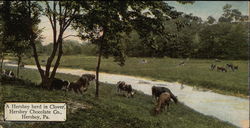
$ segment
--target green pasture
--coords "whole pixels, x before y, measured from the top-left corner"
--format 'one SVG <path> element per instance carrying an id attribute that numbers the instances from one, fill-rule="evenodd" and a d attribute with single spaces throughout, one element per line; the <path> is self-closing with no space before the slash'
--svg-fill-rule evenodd
<path id="1" fill-rule="evenodd" d="M 100 71 L 103 72 L 118 74 L 123 74 L 127 75 L 145 77 L 154 80 L 161 80 L 171 82 L 178 82 L 186 84 L 193 86 L 201 87 L 213 90 L 220 93 L 239 96 L 243 96 L 244 97 L 248 95 L 248 62 L 245 60 L 221 60 L 221 62 L 215 62 L 215 60 L 189 59 L 190 60 L 184 59 L 162 58 L 140 58 L 130 57 L 126 59 L 125 66 L 121 67 L 114 62 L 112 57 L 107 59 L 103 58 L 101 63 L 101 67 Z M 97 58 L 94 56 L 75 55 L 73 56 L 63 56 L 60 63 L 60 67 L 65 67 L 79 69 L 91 70 L 95 70 Z M 228 72 L 219 72 L 215 70 L 213 71 L 210 70 L 210 65 L 213 63 L 219 66 L 224 66 L 228 63 L 234 64 L 239 66 L 239 70 L 234 72 L 229 69 L 228 68 Z M 25 64 L 35 64 L 33 58 L 25 58 L 24 61 Z M 39 60 L 47 60 L 47 56 L 41 56 Z M 147 63 L 140 63 L 143 59 L 147 60 Z M 185 65 L 179 66 L 182 61 L 185 61 Z M 45 63 L 40 62 L 44 65 Z"/>

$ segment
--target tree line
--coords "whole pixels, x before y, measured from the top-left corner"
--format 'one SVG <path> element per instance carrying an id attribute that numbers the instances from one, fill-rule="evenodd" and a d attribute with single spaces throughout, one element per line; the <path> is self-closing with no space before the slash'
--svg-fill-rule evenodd
<path id="1" fill-rule="evenodd" d="M 169 35 L 176 35 L 169 38 L 172 40 L 166 40 L 158 35 L 154 35 L 154 39 L 155 43 L 151 44 L 144 43 L 143 39 L 141 39 L 137 31 L 134 29 L 128 34 L 122 34 L 122 41 L 125 45 L 125 52 L 127 56 L 136 57 L 163 57 L 165 56 L 175 58 L 203 58 L 210 59 L 214 58 L 223 59 L 248 59 L 247 38 L 248 31 L 247 26 L 247 16 L 243 15 L 239 10 L 233 9 L 231 5 L 228 4 L 223 7 L 223 13 L 218 20 L 211 16 L 207 17 L 207 20 L 203 21 L 200 17 L 194 16 L 192 14 L 179 16 L 177 19 L 165 21 L 165 31 L 168 31 Z M 77 41 L 65 40 L 64 47 L 64 55 L 73 55 L 77 54 L 92 55 L 90 56 L 96 55 L 96 45 L 89 43 L 77 43 Z M 52 50 L 52 44 L 42 47 L 41 45 L 42 53 L 49 54 Z M 179 29 L 175 22 L 181 22 L 186 23 L 185 27 L 180 28 Z"/>

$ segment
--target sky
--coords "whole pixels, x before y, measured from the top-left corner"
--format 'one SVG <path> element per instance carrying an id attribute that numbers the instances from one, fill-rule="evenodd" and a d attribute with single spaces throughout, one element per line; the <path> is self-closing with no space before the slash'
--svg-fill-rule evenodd
<path id="1" fill-rule="evenodd" d="M 193 4 L 185 4 L 185 5 L 178 3 L 174 1 L 171 1 L 166 3 L 170 4 L 168 5 L 175 7 L 176 10 L 179 11 L 187 13 L 191 13 L 194 15 L 198 16 L 202 18 L 202 20 L 207 20 L 205 19 L 209 16 L 213 16 L 216 20 L 217 19 L 222 15 L 223 11 L 223 6 L 227 4 L 231 4 L 233 9 L 239 9 L 244 15 L 248 15 L 248 1 L 195 1 L 195 3 Z"/>
<path id="2" fill-rule="evenodd" d="M 239 9 L 244 15 L 248 15 L 248 1 L 195 1 L 195 3 L 191 4 L 185 4 L 185 5 L 178 3 L 174 1 L 167 1 L 167 3 L 171 6 L 175 8 L 175 10 L 183 12 L 188 14 L 192 13 L 195 16 L 201 17 L 203 19 L 201 20 L 206 20 L 208 16 L 212 16 L 216 19 L 217 19 L 221 16 L 223 12 L 222 7 L 227 4 L 231 4 L 233 9 Z M 41 17 L 41 22 L 39 26 L 39 27 L 44 29 L 43 30 L 42 36 L 44 37 L 43 44 L 45 45 L 53 41 L 53 34 L 51 26 L 49 21 L 47 17 Z M 70 28 L 69 27 L 66 31 L 65 30 L 64 37 L 68 35 L 75 35 L 77 34 L 75 31 Z M 73 40 L 77 40 L 78 42 L 82 42 L 79 38 L 75 37 L 69 37 L 65 39 Z"/>

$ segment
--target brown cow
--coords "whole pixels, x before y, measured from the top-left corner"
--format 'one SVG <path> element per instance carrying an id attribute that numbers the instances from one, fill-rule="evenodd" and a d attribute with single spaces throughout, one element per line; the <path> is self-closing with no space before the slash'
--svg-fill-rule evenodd
<path id="1" fill-rule="evenodd" d="M 155 114 L 159 114 L 159 113 L 163 111 L 161 110 L 165 110 L 165 106 L 167 105 L 167 110 L 168 112 L 170 102 L 171 100 L 171 96 L 169 92 L 165 92 L 161 94 L 157 101 L 157 104 L 155 108 Z"/>
<path id="2" fill-rule="evenodd" d="M 217 71 L 227 72 L 226 68 L 217 66 Z"/>
<path id="3" fill-rule="evenodd" d="M 73 89 L 75 93 L 76 93 L 80 92 L 82 95 L 82 91 L 85 91 L 83 92 L 87 91 L 89 84 L 89 82 L 95 79 L 95 75 L 89 74 L 83 74 L 77 81 L 73 82 L 71 82 L 67 88 L 70 92 L 72 89 Z"/>

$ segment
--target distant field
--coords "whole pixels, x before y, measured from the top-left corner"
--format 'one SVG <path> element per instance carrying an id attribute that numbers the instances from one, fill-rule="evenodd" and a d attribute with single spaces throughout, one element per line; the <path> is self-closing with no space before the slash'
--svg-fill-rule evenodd
<path id="1" fill-rule="evenodd" d="M 227 60 L 220 62 L 216 62 L 213 60 L 203 60 L 193 59 L 187 60 L 184 66 L 177 65 L 183 60 L 179 59 L 163 58 L 162 59 L 156 58 L 132 58 L 127 58 L 125 66 L 121 67 L 114 62 L 112 58 L 106 59 L 102 59 L 101 68 L 101 72 L 105 72 L 119 74 L 123 74 L 137 76 L 146 77 L 151 79 L 162 80 L 172 82 L 180 82 L 194 86 L 197 86 L 215 90 L 215 91 L 232 95 L 243 96 L 248 95 L 248 62 L 239 60 Z M 88 70 L 95 70 L 97 58 L 93 56 L 88 56 L 76 55 L 74 56 L 63 56 L 59 67 L 81 68 Z M 239 70 L 234 72 L 233 73 L 230 69 L 227 73 L 223 72 L 211 71 L 209 66 L 213 63 L 220 66 L 225 66 L 226 63 L 231 63 L 239 66 Z M 25 64 L 35 64 L 33 58 L 24 59 Z M 141 63 L 142 59 L 146 59 L 148 63 L 145 64 Z M 40 60 L 46 60 L 47 57 L 41 55 Z"/>
<path id="2" fill-rule="evenodd" d="M 40 80 L 38 72 L 33 70 L 22 69 L 20 76 L 24 79 L 30 80 L 29 84 L 13 83 L 2 83 L 0 87 L 0 104 L 2 104 L 6 101 L 15 101 L 38 102 L 58 102 L 79 103 L 90 107 L 87 109 L 76 109 L 74 113 L 70 113 L 74 106 L 77 108 L 77 105 L 67 105 L 67 122 L 27 122 L 23 123 L 19 122 L 0 122 L 0 124 L 5 128 L 42 128 L 46 127 L 47 128 L 117 128 L 163 128 L 169 127 L 170 128 L 231 128 L 236 127 L 209 116 L 206 116 L 194 111 L 182 104 L 171 104 L 169 112 L 164 112 L 157 116 L 152 116 L 150 113 L 154 106 L 152 97 L 143 94 L 139 92 L 137 92 L 134 98 L 127 98 L 117 94 L 115 86 L 112 86 L 108 84 L 101 83 L 100 88 L 100 98 L 96 99 L 94 96 L 94 90 L 95 88 L 93 82 L 90 86 L 90 89 L 82 95 L 78 95 L 72 92 L 67 93 L 67 95 L 62 91 L 49 91 L 34 87 L 34 83 L 38 84 Z M 57 77 L 73 81 L 79 78 L 77 76 L 61 74 L 57 74 Z M 0 117 L 3 113 L 3 104 L 0 107 Z"/>

